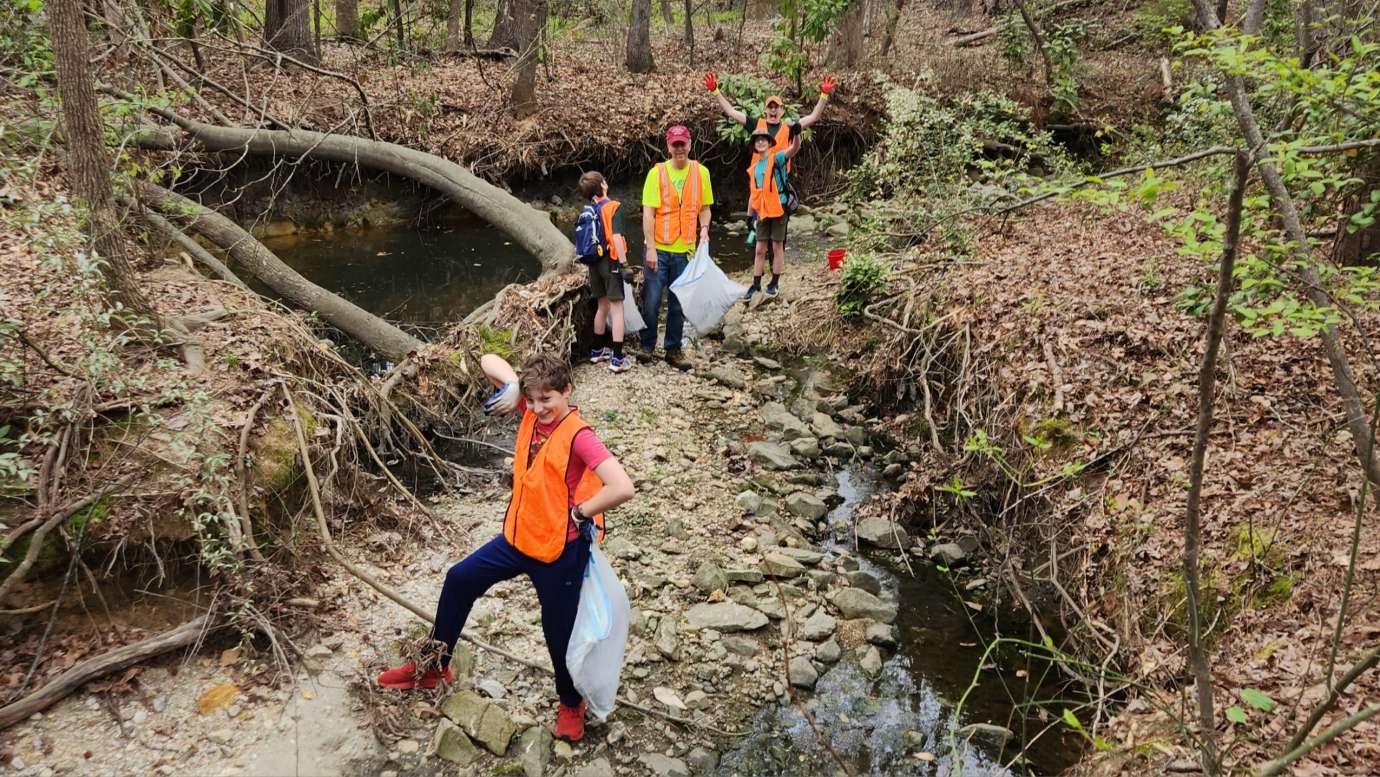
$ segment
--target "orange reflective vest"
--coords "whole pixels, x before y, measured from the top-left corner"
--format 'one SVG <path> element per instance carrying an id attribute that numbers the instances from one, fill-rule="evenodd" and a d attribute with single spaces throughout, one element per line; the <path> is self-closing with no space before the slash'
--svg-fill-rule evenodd
<path id="1" fill-rule="evenodd" d="M 660 204 L 655 211 L 654 239 L 657 244 L 669 245 L 681 240 L 690 245 L 696 245 L 698 230 L 698 214 L 702 206 L 702 181 L 698 163 L 690 160 L 682 192 L 678 194 L 671 182 L 666 162 L 658 163 Z"/>
<path id="2" fill-rule="evenodd" d="M 604 485 L 592 470 L 587 470 L 573 496 L 569 492 L 566 479 L 575 434 L 588 426 L 573 407 L 535 452 L 531 455 L 538 417 L 529 410 L 525 411 L 518 433 L 513 466 L 513 491 L 504 521 L 503 536 L 518 551 L 531 558 L 548 563 L 560 557 L 566 545 L 572 506 L 591 497 Z M 604 516 L 600 514 L 592 518 L 603 537 Z"/>
<path id="3" fill-rule="evenodd" d="M 786 150 L 791 144 L 791 126 L 783 117 L 774 136 L 773 144 L 768 153 L 773 153 Z M 765 118 L 759 118 L 752 134 L 768 134 L 768 124 Z M 754 166 L 760 160 L 761 153 L 754 150 L 751 161 Z M 788 160 L 787 167 L 788 173 L 793 168 Z"/>
<path id="4" fill-rule="evenodd" d="M 615 233 L 613 227 L 613 216 L 622 203 L 612 199 L 605 199 L 598 207 L 600 217 L 611 260 L 617 262 L 625 261 L 627 251 L 626 241 L 623 235 Z"/>
<path id="5" fill-rule="evenodd" d="M 776 154 L 772 153 L 765 159 L 764 184 L 759 187 L 757 183 L 755 172 L 757 161 L 748 167 L 748 173 L 750 188 L 749 208 L 761 219 L 774 218 L 784 215 L 784 211 L 774 169 Z"/>

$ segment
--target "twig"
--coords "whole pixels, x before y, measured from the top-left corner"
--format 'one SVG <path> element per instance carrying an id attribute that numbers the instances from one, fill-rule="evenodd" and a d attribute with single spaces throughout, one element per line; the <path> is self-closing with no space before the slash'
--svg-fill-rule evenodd
<path id="1" fill-rule="evenodd" d="M 238 482 L 237 495 L 237 504 L 244 550 L 248 550 L 252 558 L 259 561 L 265 560 L 255 540 L 252 520 L 248 506 L 247 492 L 249 480 L 246 467 L 248 442 L 250 434 L 260 410 L 273 394 L 274 389 L 271 387 L 263 392 L 247 414 L 240 431 L 235 467 Z"/>
<path id="2" fill-rule="evenodd" d="M 1377 645 L 1356 662 L 1338 681 L 1331 689 L 1327 698 L 1317 705 L 1286 747 L 1286 751 L 1292 751 L 1301 746 L 1313 729 L 1336 703 L 1346 688 L 1362 674 L 1380 661 L 1380 645 Z"/>
<path id="3" fill-rule="evenodd" d="M 1345 733 L 1361 723 L 1380 713 L 1380 704 L 1374 704 L 1347 718 L 1341 720 L 1324 730 L 1319 736 L 1295 748 L 1284 756 L 1269 763 L 1257 773 L 1257 777 L 1272 777 L 1279 774 L 1305 755 L 1320 746 Z"/>

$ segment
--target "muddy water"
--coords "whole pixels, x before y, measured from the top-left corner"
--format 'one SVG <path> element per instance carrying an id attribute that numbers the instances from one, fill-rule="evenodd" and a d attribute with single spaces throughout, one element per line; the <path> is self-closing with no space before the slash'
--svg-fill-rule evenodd
<path id="1" fill-rule="evenodd" d="M 806 706 L 813 724 L 792 704 L 766 709 L 759 715 L 750 734 L 722 758 L 719 774 L 727 777 L 810 776 L 835 773 L 917 776 L 1057 774 L 1076 763 L 1083 749 L 1078 739 L 1059 723 L 1062 693 L 1048 665 L 1008 651 L 984 657 L 984 648 L 997 634 L 996 623 L 965 605 L 961 586 L 926 562 L 913 561 L 910 569 L 885 554 L 862 554 L 861 569 L 876 576 L 899 602 L 900 647 L 873 679 L 847 659 L 822 675 Z M 823 547 L 852 549 L 853 510 L 878 487 L 873 476 L 863 469 L 837 472 L 838 491 L 844 501 L 827 516 L 834 536 Z M 994 724 L 1011 730 L 1015 737 L 1005 746 L 989 733 L 965 733 L 969 724 Z M 1004 622 L 1004 634 L 1021 632 Z"/>
<path id="2" fill-rule="evenodd" d="M 400 226 L 336 233 L 312 237 L 268 238 L 263 242 L 282 259 L 308 279 L 375 314 L 417 330 L 423 337 L 456 321 L 491 298 L 507 283 L 531 281 L 540 274 L 540 264 L 505 234 L 478 220 L 468 220 L 439 227 Z M 745 235 L 727 232 L 725 219 L 717 219 L 711 228 L 710 247 L 717 262 L 729 273 L 751 266 L 753 250 L 745 244 Z M 643 253 L 639 208 L 625 206 L 629 212 L 625 227 L 632 265 L 641 265 Z M 627 202 L 637 201 L 628 193 Z"/>

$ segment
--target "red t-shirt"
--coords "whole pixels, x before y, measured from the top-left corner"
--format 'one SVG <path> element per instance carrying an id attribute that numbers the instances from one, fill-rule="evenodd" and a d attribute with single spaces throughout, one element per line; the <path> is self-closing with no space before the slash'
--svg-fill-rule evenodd
<path id="1" fill-rule="evenodd" d="M 612 454 L 597 436 L 593 429 L 587 426 L 576 433 L 572 441 L 572 452 L 566 476 L 571 508 L 575 505 L 575 492 L 586 471 L 595 469 L 605 461 L 612 458 Z M 561 418 L 547 425 L 537 420 L 534 430 L 533 445 L 530 449 L 530 455 L 534 455 L 539 446 L 556 428 L 564 418 Z M 571 541 L 578 537 L 578 530 L 572 520 L 569 527 L 567 541 Z M 519 412 L 525 412 L 527 408 L 525 398 L 520 401 Z"/>

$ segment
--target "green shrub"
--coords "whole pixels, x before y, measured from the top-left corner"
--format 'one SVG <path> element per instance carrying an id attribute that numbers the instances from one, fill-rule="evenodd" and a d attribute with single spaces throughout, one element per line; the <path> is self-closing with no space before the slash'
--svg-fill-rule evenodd
<path id="1" fill-rule="evenodd" d="M 853 319 L 861 317 L 867 305 L 871 303 L 878 292 L 886 286 L 890 276 L 891 267 L 887 262 L 871 254 L 862 254 L 849 259 L 842 268 L 841 284 L 835 296 L 835 303 L 839 312 L 844 318 Z"/>

